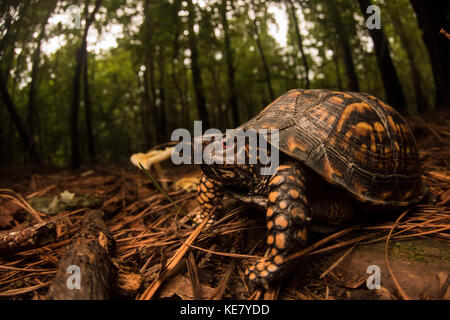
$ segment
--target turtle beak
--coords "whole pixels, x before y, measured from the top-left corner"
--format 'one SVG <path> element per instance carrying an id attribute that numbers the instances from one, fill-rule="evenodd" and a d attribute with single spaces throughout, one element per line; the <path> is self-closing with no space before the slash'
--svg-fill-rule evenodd
<path id="1" fill-rule="evenodd" d="M 222 139 L 221 135 L 215 134 L 208 134 L 204 135 L 195 137 L 192 141 L 192 149 L 191 156 L 194 158 L 192 159 L 194 164 L 197 164 L 206 162 L 206 164 L 219 163 L 223 162 L 222 152 L 218 152 L 221 146 L 222 141 L 220 140 Z M 210 146 L 211 144 L 212 149 L 208 148 L 210 152 L 205 152 L 206 147 Z M 194 161 L 197 158 L 197 162 Z"/>

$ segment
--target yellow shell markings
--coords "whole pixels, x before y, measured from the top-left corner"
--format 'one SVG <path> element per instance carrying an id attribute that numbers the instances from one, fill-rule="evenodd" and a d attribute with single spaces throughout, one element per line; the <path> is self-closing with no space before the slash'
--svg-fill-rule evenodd
<path id="1" fill-rule="evenodd" d="M 341 99 L 343 98 L 336 96 L 334 96 L 330 98 L 329 101 L 335 103 L 340 104 L 344 103 L 344 99 Z"/>
<path id="2" fill-rule="evenodd" d="M 330 178 L 334 177 L 333 176 L 333 174 L 338 176 L 342 177 L 342 173 L 338 171 L 330 165 L 330 162 L 325 158 L 323 163 L 324 173 Z"/>
<path id="3" fill-rule="evenodd" d="M 386 192 L 382 192 L 380 196 L 381 196 L 382 199 L 386 199 L 390 197 L 392 195 L 392 191 L 384 191 Z"/>
<path id="4" fill-rule="evenodd" d="M 411 197 L 412 193 L 412 191 L 409 191 L 405 193 L 404 198 L 405 199 L 407 199 Z"/>
<path id="5" fill-rule="evenodd" d="M 261 124 L 261 128 L 266 129 L 278 129 L 278 127 L 276 124 L 275 126 L 273 122 L 265 122 Z"/>
<path id="6" fill-rule="evenodd" d="M 307 146 L 302 143 L 293 137 L 294 136 L 289 136 L 287 140 L 287 144 L 288 148 L 291 152 L 295 152 L 295 149 L 297 149 L 303 152 L 306 152 L 307 150 Z"/>
<path id="7" fill-rule="evenodd" d="M 384 108 L 390 112 L 393 112 L 394 111 L 391 107 L 380 100 L 377 99 L 378 104 L 382 106 Z"/>
<path id="8" fill-rule="evenodd" d="M 342 129 L 343 124 L 348 120 L 352 112 L 356 111 L 360 113 L 364 113 L 366 111 L 371 110 L 371 106 L 366 103 L 361 102 L 355 103 L 354 103 L 347 106 L 344 110 L 338 122 L 336 130 L 339 133 Z"/>
<path id="9" fill-rule="evenodd" d="M 330 128 L 334 125 L 336 118 L 336 116 L 335 115 L 331 115 L 327 117 L 326 122 L 328 127 Z"/>
<path id="10" fill-rule="evenodd" d="M 393 119 L 391 115 L 388 115 L 387 117 L 389 124 L 392 128 L 393 129 L 397 132 L 397 126 Z"/>

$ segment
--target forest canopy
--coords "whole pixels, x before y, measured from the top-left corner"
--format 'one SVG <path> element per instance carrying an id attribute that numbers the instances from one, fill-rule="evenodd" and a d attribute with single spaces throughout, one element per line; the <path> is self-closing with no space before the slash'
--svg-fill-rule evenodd
<path id="1" fill-rule="evenodd" d="M 171 132 L 178 127 L 192 130 L 194 120 L 202 120 L 204 129 L 211 127 L 220 129 L 233 128 L 254 116 L 264 107 L 283 93 L 293 88 L 325 89 L 368 92 L 384 100 L 405 115 L 413 115 L 449 107 L 450 67 L 450 41 L 448 37 L 448 1 L 434 0 L 432 5 L 426 0 L 282 0 L 278 1 L 242 0 L 86 0 L 74 1 L 38 0 L 23 1 L 7 0 L 0 3 L 0 166 L 4 167 L 25 164 L 39 164 L 76 167 L 90 163 L 126 163 L 132 153 L 143 151 L 170 140 Z M 379 28 L 368 28 L 368 22 L 376 11 L 368 9 L 372 5 L 379 7 Z"/>

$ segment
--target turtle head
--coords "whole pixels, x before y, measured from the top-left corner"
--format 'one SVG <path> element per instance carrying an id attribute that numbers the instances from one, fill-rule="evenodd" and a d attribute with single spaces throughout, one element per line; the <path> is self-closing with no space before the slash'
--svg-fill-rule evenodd
<path id="1" fill-rule="evenodd" d="M 202 160 L 201 165 L 202 170 L 207 177 L 213 180 L 229 185 L 235 185 L 244 186 L 248 185 L 249 181 L 254 179 L 253 165 L 249 164 L 249 145 L 248 141 L 240 142 L 237 140 L 235 135 L 229 134 L 218 134 L 213 134 L 205 135 L 194 138 L 192 156 Z M 195 154 L 197 151 L 197 157 Z"/>

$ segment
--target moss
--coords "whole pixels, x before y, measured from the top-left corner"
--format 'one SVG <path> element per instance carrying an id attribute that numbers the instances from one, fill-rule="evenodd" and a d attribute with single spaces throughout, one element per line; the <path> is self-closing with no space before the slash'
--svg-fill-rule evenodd
<path id="1" fill-rule="evenodd" d="M 405 257 L 410 261 L 414 261 L 424 263 L 428 263 L 431 258 L 431 262 L 433 260 L 430 255 L 426 254 L 424 249 L 420 248 L 417 247 L 417 246 L 410 242 L 395 242 L 393 245 L 392 249 L 395 254 L 407 256 Z"/>

